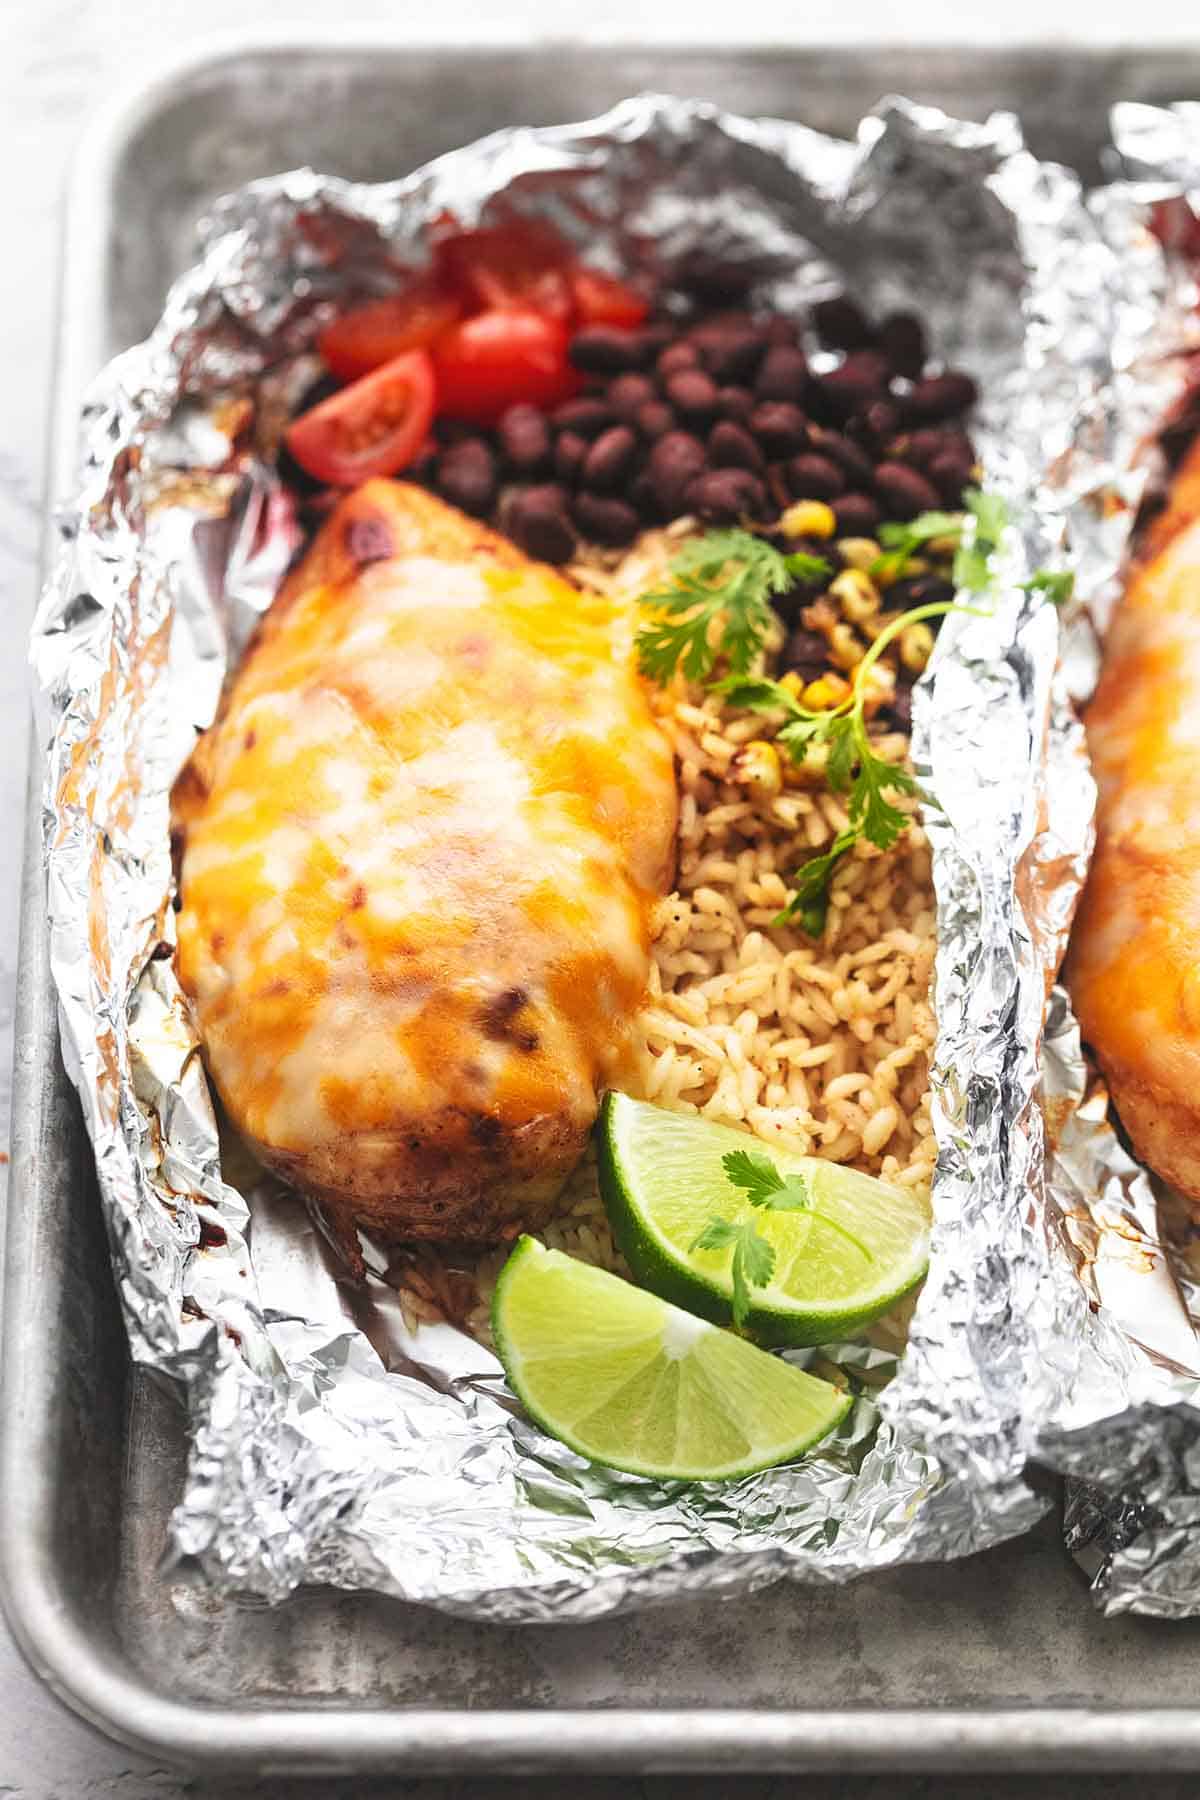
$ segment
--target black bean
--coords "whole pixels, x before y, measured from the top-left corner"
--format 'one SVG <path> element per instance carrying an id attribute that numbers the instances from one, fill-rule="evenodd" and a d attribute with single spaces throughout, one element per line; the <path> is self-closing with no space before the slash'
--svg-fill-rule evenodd
<path id="1" fill-rule="evenodd" d="M 700 367 L 700 357 L 698 349 L 691 343 L 684 341 L 677 341 L 670 344 L 660 352 L 655 365 L 657 374 L 664 380 L 683 369 Z"/>
<path id="2" fill-rule="evenodd" d="M 854 414 L 862 412 L 885 393 L 888 369 L 882 358 L 874 351 L 862 350 L 848 356 L 840 367 L 816 379 L 814 405 L 826 416 L 837 421 L 844 421 Z"/>
<path id="3" fill-rule="evenodd" d="M 577 432 L 565 431 L 558 436 L 554 449 L 553 460 L 555 473 L 562 482 L 573 484 L 581 469 L 589 447 L 587 439 Z"/>
<path id="4" fill-rule="evenodd" d="M 827 429 L 813 426 L 809 433 L 809 448 L 835 462 L 844 472 L 852 484 L 859 487 L 870 487 L 874 472 L 874 461 L 862 448 L 843 434 Z"/>
<path id="5" fill-rule="evenodd" d="M 672 409 L 663 402 L 655 400 L 648 403 L 639 409 L 634 422 L 641 435 L 652 442 L 677 426 L 677 419 Z"/>
<path id="6" fill-rule="evenodd" d="M 859 493 L 840 496 L 831 503 L 839 535 L 848 536 L 869 536 L 878 524 L 881 516 L 879 505 L 869 496 Z"/>
<path id="7" fill-rule="evenodd" d="M 978 395 L 976 384 L 968 374 L 956 371 L 947 371 L 940 375 L 926 378 L 914 384 L 904 399 L 905 414 L 914 420 L 931 421 L 950 418 L 968 411 L 976 402 Z"/>
<path id="8" fill-rule="evenodd" d="M 830 348 L 849 351 L 868 346 L 874 341 L 875 334 L 869 319 L 857 302 L 846 293 L 816 303 L 812 310 L 812 321 L 818 336 L 823 344 Z"/>
<path id="9" fill-rule="evenodd" d="M 942 577 L 931 575 L 903 577 L 883 590 L 883 600 L 885 608 L 890 611 L 906 611 L 918 606 L 947 603 L 954 599 L 955 589 L 952 582 Z"/>
<path id="10" fill-rule="evenodd" d="M 613 374 L 638 367 L 647 355 L 649 347 L 638 333 L 611 326 L 590 326 L 577 331 L 569 341 L 568 356 L 573 366 L 588 374 Z"/>
<path id="11" fill-rule="evenodd" d="M 647 468 L 643 469 L 633 478 L 628 491 L 628 500 L 637 510 L 642 518 L 648 522 L 659 522 L 662 518 L 653 480 Z"/>
<path id="12" fill-rule="evenodd" d="M 947 448 L 947 433 L 935 427 L 927 427 L 903 433 L 889 441 L 886 452 L 887 460 L 906 462 L 924 471 L 935 458 L 944 454 Z"/>
<path id="13" fill-rule="evenodd" d="M 698 438 L 684 431 L 671 431 L 659 438 L 652 447 L 647 466 L 661 513 L 667 520 L 682 512 L 685 490 L 690 482 L 704 469 L 706 462 L 704 446 Z"/>
<path id="14" fill-rule="evenodd" d="M 736 468 L 705 471 L 690 483 L 685 496 L 687 510 L 695 513 L 706 522 L 716 524 L 730 524 L 742 518 L 761 519 L 766 510 L 766 495 L 762 482 L 749 471 Z"/>
<path id="15" fill-rule="evenodd" d="M 626 500 L 583 492 L 574 501 L 574 517 L 582 533 L 596 543 L 607 547 L 620 548 L 632 543 L 639 529 L 638 513 Z"/>
<path id="16" fill-rule="evenodd" d="M 495 456 L 488 444 L 475 436 L 445 449 L 438 462 L 436 479 L 438 490 L 447 501 L 476 516 L 483 517 L 490 511 L 496 492 L 497 473 Z"/>
<path id="17" fill-rule="evenodd" d="M 770 457 L 784 457 L 796 453 L 806 444 L 808 433 L 807 422 L 803 414 L 794 403 L 783 401 L 765 401 L 756 406 L 748 422 L 748 428 Z"/>
<path id="18" fill-rule="evenodd" d="M 878 465 L 874 474 L 874 487 L 886 515 L 897 520 L 907 520 L 922 512 L 936 509 L 939 504 L 939 496 L 935 488 L 917 471 L 903 464 L 885 462 Z"/>
<path id="19" fill-rule="evenodd" d="M 898 430 L 901 422 L 900 409 L 890 399 L 879 399 L 872 402 L 863 413 L 851 419 L 847 426 L 847 434 L 869 450 L 879 451 Z"/>
<path id="20" fill-rule="evenodd" d="M 665 383 L 665 396 L 686 425 L 705 425 L 716 415 L 717 389 L 712 378 L 700 369 L 684 369 L 670 376 Z"/>
<path id="21" fill-rule="evenodd" d="M 829 666 L 829 645 L 821 634 L 803 627 L 797 627 L 789 633 L 781 658 L 781 668 L 785 671 L 791 670 L 803 676 L 806 681 L 820 675 Z"/>
<path id="22" fill-rule="evenodd" d="M 973 464 L 951 454 L 946 454 L 933 459 L 925 473 L 944 505 L 955 507 L 961 506 L 963 490 L 972 484 L 974 477 Z"/>
<path id="23" fill-rule="evenodd" d="M 807 362 L 801 350 L 784 345 L 775 345 L 768 349 L 754 382 L 755 391 L 759 399 L 798 402 L 804 399 L 808 378 Z"/>
<path id="24" fill-rule="evenodd" d="M 645 374 L 630 372 L 618 376 L 607 386 L 604 396 L 605 401 L 620 421 L 631 422 L 643 406 L 658 401 L 658 390 L 654 381 Z"/>
<path id="25" fill-rule="evenodd" d="M 765 337 L 761 332 L 749 329 L 710 327 L 693 330 L 689 340 L 699 348 L 701 366 L 720 384 L 738 383 L 752 379 L 766 351 Z"/>
<path id="26" fill-rule="evenodd" d="M 538 559 L 555 564 L 566 562 L 575 551 L 576 539 L 567 511 L 567 495 L 561 486 L 548 484 L 519 490 L 513 493 L 505 507 L 502 521 L 504 528 L 522 550 Z"/>
<path id="27" fill-rule="evenodd" d="M 611 492 L 619 488 L 630 469 L 637 449 L 637 439 L 633 429 L 625 424 L 610 428 L 594 440 L 584 460 L 581 471 L 581 480 L 584 486 L 596 492 Z"/>
<path id="28" fill-rule="evenodd" d="M 794 456 L 787 465 L 787 476 L 791 495 L 798 499 L 832 500 L 844 491 L 846 484 L 844 472 L 830 459 L 813 452 Z"/>
<path id="29" fill-rule="evenodd" d="M 722 420 L 713 426 L 707 441 L 709 458 L 715 468 L 727 467 L 742 468 L 761 472 L 765 465 L 762 451 L 748 431 L 734 421 Z"/>
<path id="30" fill-rule="evenodd" d="M 886 315 L 879 326 L 878 337 L 880 347 L 894 373 L 912 380 L 919 379 L 927 357 L 926 335 L 923 323 L 917 315 L 907 311 L 896 311 Z"/>
<path id="31" fill-rule="evenodd" d="M 508 408 L 499 421 L 497 433 L 500 446 L 512 469 L 523 475 L 541 474 L 550 464 L 551 436 L 548 422 L 543 412 L 532 404 L 519 404 Z"/>
<path id="32" fill-rule="evenodd" d="M 616 422 L 616 414 L 602 399 L 583 397 L 566 402 L 557 407 L 551 415 L 551 422 L 556 428 L 573 432 L 589 438 L 593 437 Z"/>
<path id="33" fill-rule="evenodd" d="M 749 389 L 735 385 L 719 388 L 717 396 L 717 412 L 719 417 L 741 423 L 748 421 L 754 409 L 755 399 Z"/>

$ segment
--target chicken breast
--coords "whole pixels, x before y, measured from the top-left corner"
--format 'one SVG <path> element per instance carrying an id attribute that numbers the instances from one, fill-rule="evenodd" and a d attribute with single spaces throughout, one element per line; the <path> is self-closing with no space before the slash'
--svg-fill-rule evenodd
<path id="1" fill-rule="evenodd" d="M 177 784 L 174 813 L 180 839 L 179 968 L 196 1013 L 208 1066 L 231 1118 L 266 1164 L 317 1198 L 348 1248 L 358 1221 L 387 1238 L 498 1238 L 542 1222 L 585 1144 L 602 1088 L 618 1083 L 649 973 L 650 910 L 672 877 L 677 806 L 672 756 L 634 672 L 632 606 L 579 590 L 495 534 L 415 487 L 374 480 L 340 504 L 272 607 L 232 684 L 224 710 Z"/>
<path id="2" fill-rule="evenodd" d="M 1168 508 L 1154 523 L 1111 625 L 1100 686 L 1086 717 L 1088 743 L 1099 786 L 1098 845 L 1072 938 L 1066 974 L 1084 1035 L 1097 1055 L 1126 1130 L 1140 1158 L 1192 1200 L 1200 1200 L 1200 449 L 1178 474 Z"/>

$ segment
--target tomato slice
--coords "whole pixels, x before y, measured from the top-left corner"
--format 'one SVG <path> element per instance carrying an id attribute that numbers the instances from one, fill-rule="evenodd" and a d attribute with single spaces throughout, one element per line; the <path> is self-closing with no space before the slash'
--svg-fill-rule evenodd
<path id="1" fill-rule="evenodd" d="M 612 276 L 580 265 L 571 269 L 570 282 L 578 326 L 604 325 L 627 329 L 634 329 L 645 320 L 649 311 L 648 301 L 633 288 Z"/>
<path id="2" fill-rule="evenodd" d="M 433 367 L 428 353 L 409 350 L 315 406 L 295 420 L 286 433 L 286 446 L 298 463 L 315 478 L 337 486 L 353 486 L 369 478 L 397 473 L 414 460 L 429 432 L 434 412 L 435 388 Z"/>
<path id="3" fill-rule="evenodd" d="M 567 329 L 564 323 L 532 309 L 494 309 L 462 321 L 439 339 L 433 350 L 439 413 L 484 425 L 496 422 L 509 405 L 525 402 L 547 409 L 577 393 L 580 379 L 567 360 Z"/>
<path id="4" fill-rule="evenodd" d="M 572 257 L 568 246 L 553 228 L 538 220 L 515 220 L 503 225 L 456 233 L 435 244 L 435 266 L 446 284 L 463 295 L 469 309 L 519 308 L 536 310 L 566 321 L 573 307 L 567 271 Z"/>
<path id="5" fill-rule="evenodd" d="M 463 313 L 461 299 L 432 278 L 422 278 L 401 291 L 363 304 L 333 321 L 320 335 L 317 348 L 328 368 L 343 380 L 352 381 L 410 350 L 424 349 Z"/>

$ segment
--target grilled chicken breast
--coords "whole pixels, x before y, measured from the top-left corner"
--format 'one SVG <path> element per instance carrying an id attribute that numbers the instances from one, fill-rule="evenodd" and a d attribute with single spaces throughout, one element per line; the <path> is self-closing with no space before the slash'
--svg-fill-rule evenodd
<path id="1" fill-rule="evenodd" d="M 357 1221 L 388 1238 L 498 1238 L 542 1221 L 584 1147 L 601 1089 L 617 1081 L 649 970 L 649 910 L 672 876 L 677 801 L 671 751 L 653 719 L 633 666 L 631 607 L 578 589 L 486 528 L 413 486 L 375 480 L 341 503 L 279 595 L 233 681 L 221 719 L 201 741 L 175 792 L 180 859 L 179 968 L 198 1020 L 208 1066 L 229 1114 L 265 1163 L 317 1198 L 352 1256 Z"/>
<path id="2" fill-rule="evenodd" d="M 1200 1201 L 1200 447 L 1176 477 L 1168 508 L 1153 524 L 1119 606 L 1108 639 L 1101 683 L 1086 716 L 1087 738 L 1099 788 L 1097 848 L 1071 943 L 1066 973 L 1083 1033 L 1099 1059 L 1124 1126 L 1140 1158 L 1191 1199 Z"/>

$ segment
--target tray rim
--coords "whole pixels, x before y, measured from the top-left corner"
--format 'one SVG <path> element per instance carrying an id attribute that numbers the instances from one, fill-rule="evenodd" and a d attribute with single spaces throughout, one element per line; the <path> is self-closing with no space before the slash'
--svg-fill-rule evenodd
<path id="1" fill-rule="evenodd" d="M 325 1704 L 238 1706 L 176 1700 L 151 1686 L 131 1664 L 102 1655 L 59 1576 L 46 1526 L 49 1473 L 28 1458 L 25 1438 L 45 1396 L 46 1372 L 24 1327 L 31 1284 L 33 1224 L 49 1199 L 36 1145 L 51 1084 L 58 1023 L 50 984 L 40 845 L 41 752 L 35 732 L 30 762 L 14 1040 L 13 1123 L 6 1242 L 0 1249 L 0 1602 L 21 1653 L 59 1700 L 110 1736 L 136 1749 L 193 1769 L 272 1773 L 486 1772 L 491 1773 L 819 1770 L 871 1771 L 977 1769 L 1054 1771 L 1153 1767 L 1164 1770 L 1200 1767 L 1200 1709 L 1084 1706 L 805 1710 L 651 1708 L 435 1710 Z M 369 26 L 302 26 L 280 35 L 256 28 L 210 34 L 116 91 L 94 114 L 79 139 L 68 175 L 60 244 L 61 275 L 46 494 L 53 503 L 72 471 L 79 400 L 100 359 L 83 321 L 104 267 L 106 191 L 125 142 L 181 85 L 250 57 L 327 52 L 394 54 L 406 48 L 402 36 Z M 503 39 L 468 48 L 423 42 L 420 51 L 466 62 L 523 50 Z M 738 55 L 813 54 L 846 47 L 835 43 L 776 46 L 768 42 L 728 44 Z M 1042 43 L 943 47 L 979 57 L 1054 49 Z M 668 48 L 631 42 L 576 46 L 579 56 Z M 46 507 L 42 563 L 47 569 L 54 539 L 51 504 Z M 1096 61 L 1130 47 L 1112 43 L 1073 52 Z M 721 44 L 677 46 L 719 56 Z M 561 50 L 559 40 L 533 49 Z"/>

